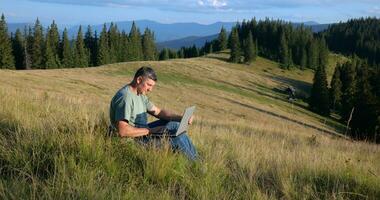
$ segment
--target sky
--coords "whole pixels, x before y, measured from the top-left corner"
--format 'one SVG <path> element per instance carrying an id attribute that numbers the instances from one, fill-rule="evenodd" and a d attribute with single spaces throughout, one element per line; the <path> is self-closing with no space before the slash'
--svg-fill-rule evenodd
<path id="1" fill-rule="evenodd" d="M 0 12 L 5 15 L 7 23 L 15 23 L 34 22 L 37 16 L 43 24 L 50 24 L 54 19 L 59 25 L 98 24 L 102 24 L 108 22 L 139 20 L 151 20 L 163 23 L 192 22 L 196 22 L 202 24 L 209 24 L 217 22 L 235 22 L 253 18 L 260 19 L 268 18 L 296 22 L 303 22 L 312 21 L 323 24 L 344 21 L 354 18 L 365 17 L 375 17 L 380 18 L 380 0 L 290 0 L 286 1 L 278 0 L 168 0 L 0 0 Z"/>

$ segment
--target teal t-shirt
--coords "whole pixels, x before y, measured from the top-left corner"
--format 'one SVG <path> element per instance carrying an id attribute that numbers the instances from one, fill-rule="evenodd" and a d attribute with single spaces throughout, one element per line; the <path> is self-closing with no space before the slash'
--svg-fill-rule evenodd
<path id="1" fill-rule="evenodd" d="M 147 115 L 147 111 L 152 109 L 153 105 L 149 100 L 147 96 L 143 95 L 138 95 L 133 93 L 130 89 L 128 84 L 118 91 L 112 99 L 110 105 L 110 118 L 111 124 L 115 127 L 117 127 L 117 122 L 123 120 L 127 120 L 130 125 L 137 127 L 147 127 L 148 122 Z"/>

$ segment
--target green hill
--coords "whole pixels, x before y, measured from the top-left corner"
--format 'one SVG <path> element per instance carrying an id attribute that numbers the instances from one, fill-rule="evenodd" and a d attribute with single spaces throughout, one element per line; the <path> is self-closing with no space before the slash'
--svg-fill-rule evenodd
<path id="1" fill-rule="evenodd" d="M 331 118 L 324 118 L 307 110 L 307 105 L 302 99 L 307 97 L 314 73 L 308 70 L 302 71 L 295 69 L 289 71 L 280 69 L 275 62 L 260 58 L 249 66 L 225 62 L 227 55 L 222 53 L 193 59 L 179 59 L 157 62 L 130 62 L 90 68 L 20 71 L 0 70 L 0 199 L 48 198 L 63 199 L 74 198 L 93 199 L 266 199 L 377 199 L 380 195 L 380 147 L 376 145 L 344 139 L 344 126 Z M 188 105 L 197 105 L 195 123 L 190 129 L 190 134 L 202 157 L 202 162 L 190 163 L 180 155 L 171 153 L 167 148 L 156 150 L 136 145 L 132 139 L 109 138 L 104 136 L 108 122 L 108 105 L 114 93 L 131 80 L 135 70 L 143 65 L 151 65 L 158 73 L 158 82 L 150 97 L 154 104 L 180 112 Z M 291 103 L 282 91 L 289 85 L 294 86 L 300 99 Z"/>

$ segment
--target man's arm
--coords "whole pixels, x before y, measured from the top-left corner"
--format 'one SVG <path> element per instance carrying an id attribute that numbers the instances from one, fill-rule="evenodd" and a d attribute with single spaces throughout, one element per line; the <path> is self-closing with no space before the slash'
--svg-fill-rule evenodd
<path id="1" fill-rule="evenodd" d="M 125 121 L 118 121 L 118 132 L 121 137 L 138 137 L 148 135 L 149 133 L 150 132 L 148 128 L 137 128 L 130 125 Z"/>
<path id="2" fill-rule="evenodd" d="M 158 108 L 157 106 L 153 106 L 151 110 L 148 110 L 148 113 L 152 115 L 157 118 L 168 121 L 176 121 L 180 122 L 182 118 L 182 116 L 174 113 L 168 110 Z M 190 117 L 188 124 L 192 124 L 193 118 L 193 117 L 194 116 Z"/>

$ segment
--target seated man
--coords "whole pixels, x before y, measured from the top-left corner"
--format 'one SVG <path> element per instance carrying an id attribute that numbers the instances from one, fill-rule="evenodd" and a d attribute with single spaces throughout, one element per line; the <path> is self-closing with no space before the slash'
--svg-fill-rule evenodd
<path id="1" fill-rule="evenodd" d="M 110 108 L 110 117 L 111 125 L 118 133 L 122 137 L 132 137 L 142 143 L 148 143 L 154 140 L 159 140 L 163 137 L 154 137 L 153 133 L 157 133 L 165 129 L 170 132 L 176 132 L 179 126 L 179 121 L 181 121 L 182 117 L 167 110 L 164 110 L 159 108 L 150 102 L 146 94 L 152 90 L 157 80 L 157 77 L 153 69 L 149 67 L 141 67 L 136 73 L 131 83 L 124 86 L 115 94 L 111 101 Z M 171 148 L 174 150 L 183 152 L 190 160 L 195 160 L 197 157 L 197 152 L 186 132 L 175 137 L 168 137 L 170 142 Z M 160 120 L 148 124 L 147 112 Z M 188 122 L 191 125 L 193 118 L 191 117 Z"/>

